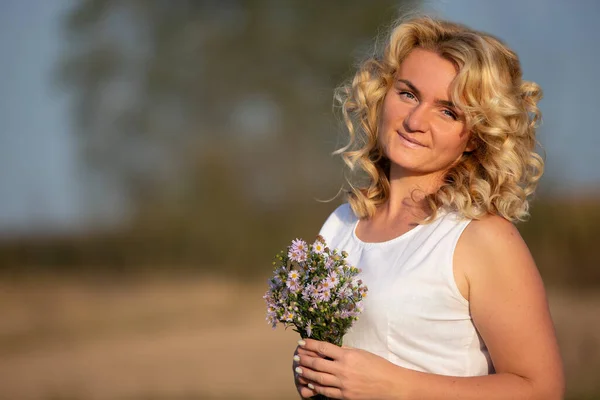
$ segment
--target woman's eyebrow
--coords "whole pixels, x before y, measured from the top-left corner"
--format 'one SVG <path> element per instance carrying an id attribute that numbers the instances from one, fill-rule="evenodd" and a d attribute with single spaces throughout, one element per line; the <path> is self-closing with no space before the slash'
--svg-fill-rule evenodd
<path id="1" fill-rule="evenodd" d="M 413 91 L 417 97 L 419 97 L 421 96 L 421 92 L 415 87 L 413 83 L 408 80 L 399 78 L 397 81 L 403 83 L 407 86 L 409 87 L 409 89 Z"/>
<path id="2" fill-rule="evenodd" d="M 409 87 L 410 90 L 414 92 L 417 97 L 421 97 L 421 92 L 416 87 L 413 83 L 408 80 L 404 79 L 398 78 L 397 81 L 402 83 Z M 434 99 L 436 104 L 455 109 L 457 108 L 454 103 L 448 100 L 446 100 Z"/>
<path id="3" fill-rule="evenodd" d="M 457 108 L 453 102 L 447 100 L 443 100 L 437 99 L 435 101 L 436 104 L 441 105 L 446 107 L 455 109 Z"/>

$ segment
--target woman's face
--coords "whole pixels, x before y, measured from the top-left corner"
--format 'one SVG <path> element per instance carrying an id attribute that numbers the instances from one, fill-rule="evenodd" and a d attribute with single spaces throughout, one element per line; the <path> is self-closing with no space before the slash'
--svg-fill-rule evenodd
<path id="1" fill-rule="evenodd" d="M 409 53 L 398 70 L 393 84 L 386 95 L 383 105 L 379 136 L 385 155 L 391 160 L 392 170 L 399 169 L 402 175 L 441 175 L 456 161 L 467 148 L 467 144 L 470 136 L 466 130 L 463 115 L 450 101 L 449 88 L 456 75 L 456 69 L 452 63 L 433 52 L 417 48 Z"/>

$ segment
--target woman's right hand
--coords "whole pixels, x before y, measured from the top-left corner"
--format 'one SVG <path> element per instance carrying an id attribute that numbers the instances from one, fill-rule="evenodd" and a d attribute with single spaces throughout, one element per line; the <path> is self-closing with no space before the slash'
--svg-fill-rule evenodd
<path id="1" fill-rule="evenodd" d="M 296 369 L 299 365 L 298 361 L 300 361 L 298 357 L 302 357 L 302 355 L 309 355 L 315 357 L 323 357 L 320 355 L 312 351 L 304 349 L 299 346 L 297 346 L 294 353 L 293 367 L 292 367 L 295 379 L 296 388 L 298 392 L 302 398 L 309 398 L 317 395 L 317 392 L 311 389 L 307 386 L 309 381 L 299 375 L 296 371 Z"/>

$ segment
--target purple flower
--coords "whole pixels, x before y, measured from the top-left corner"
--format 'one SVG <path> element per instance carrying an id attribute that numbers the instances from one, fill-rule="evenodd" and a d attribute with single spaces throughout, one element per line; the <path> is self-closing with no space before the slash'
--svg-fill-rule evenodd
<path id="1" fill-rule="evenodd" d="M 332 258 L 328 258 L 326 262 L 325 263 L 325 268 L 328 270 L 332 270 L 335 264 L 335 260 Z"/>
<path id="2" fill-rule="evenodd" d="M 288 258 L 289 256 L 290 260 L 298 262 L 298 261 L 300 257 L 299 253 L 295 251 L 290 250 L 288 253 Z"/>
<path id="3" fill-rule="evenodd" d="M 338 276 L 336 272 L 331 270 L 326 279 L 326 280 L 333 288 L 338 282 Z"/>
<path id="4" fill-rule="evenodd" d="M 267 322 L 271 325 L 273 329 L 275 329 L 278 321 L 277 316 L 276 314 L 268 313 L 266 318 Z"/>
<path id="5" fill-rule="evenodd" d="M 301 287 L 298 281 L 297 280 L 293 280 L 289 279 L 286 281 L 286 285 L 290 292 L 297 293 L 299 290 L 300 292 Z"/>
<path id="6" fill-rule="evenodd" d="M 318 254 L 322 254 L 324 252 L 325 248 L 325 246 L 323 242 L 319 240 L 318 240 L 313 243 L 312 248 L 313 251 Z"/>
<path id="7" fill-rule="evenodd" d="M 344 283 L 339 289 L 338 297 L 341 299 L 345 299 L 351 296 L 352 294 L 352 290 L 347 283 Z"/>
<path id="8" fill-rule="evenodd" d="M 280 293 L 279 303 L 282 304 L 286 303 L 288 299 L 290 291 L 289 290 L 287 287 L 283 287 Z"/>
<path id="9" fill-rule="evenodd" d="M 366 286 L 361 286 L 358 290 L 362 298 L 365 298 L 367 295 L 368 290 Z"/>
<path id="10" fill-rule="evenodd" d="M 295 314 L 291 311 L 287 311 L 283 316 L 284 320 L 288 322 L 292 322 L 295 316 Z"/>
<path id="11" fill-rule="evenodd" d="M 307 286 L 307 288 L 310 287 L 310 296 L 315 300 L 319 299 L 320 292 L 318 287 L 315 287 L 315 286 L 311 284 Z"/>
<path id="12" fill-rule="evenodd" d="M 298 257 L 296 261 L 300 263 L 302 263 L 306 261 L 307 259 L 307 253 L 305 252 L 300 252 L 302 253 L 298 253 Z"/>
<path id="13" fill-rule="evenodd" d="M 305 241 L 301 239 L 297 238 L 292 241 L 291 248 L 292 250 L 302 252 L 306 252 L 308 247 Z"/>
<path id="14" fill-rule="evenodd" d="M 288 280 L 296 281 L 297 282 L 300 277 L 300 273 L 296 270 L 291 270 L 288 275 Z"/>
<path id="15" fill-rule="evenodd" d="M 302 298 L 306 301 L 310 300 L 312 293 L 318 293 L 318 292 L 313 284 L 309 284 L 303 289 L 302 294 Z"/>
<path id="16" fill-rule="evenodd" d="M 360 314 L 363 310 L 363 305 L 361 301 L 360 301 L 355 304 L 351 304 L 349 308 L 348 309 L 348 315 L 352 317 L 356 317 L 360 315 Z"/>
<path id="17" fill-rule="evenodd" d="M 327 291 L 331 291 L 334 286 L 326 279 L 324 279 L 319 285 L 318 290 L 319 288 L 319 292 Z"/>
<path id="18" fill-rule="evenodd" d="M 364 311 L 364 305 L 362 301 L 360 301 L 356 303 L 356 307 L 357 315 Z"/>
<path id="19" fill-rule="evenodd" d="M 275 290 L 279 289 L 282 285 L 282 281 L 277 275 L 270 279 L 269 282 L 269 286 L 270 290 Z"/>
<path id="20" fill-rule="evenodd" d="M 324 290 L 319 293 L 318 300 L 323 301 L 329 301 L 331 297 L 331 292 L 329 289 L 325 289 L 327 290 Z"/>
<path id="21" fill-rule="evenodd" d="M 301 262 L 306 261 L 306 254 L 308 249 L 308 245 L 303 240 L 299 239 L 293 240 L 288 252 L 288 256 L 292 261 Z"/>
<path id="22" fill-rule="evenodd" d="M 279 308 L 279 305 L 277 300 L 272 296 L 267 296 L 265 295 L 264 297 L 267 304 L 268 311 L 271 309 L 275 309 Z"/>
<path id="23" fill-rule="evenodd" d="M 268 289 L 263 297 L 267 304 L 267 320 L 272 326 L 281 323 L 287 327 L 293 326 L 309 338 L 322 332 L 313 330 L 317 327 L 325 326 L 327 331 L 322 334 L 328 337 L 341 337 L 362 310 L 362 299 L 366 293 L 366 288 L 362 282 L 356 278 L 358 269 L 349 265 L 346 260 L 347 254 L 328 248 L 324 239 L 318 236 L 315 241 L 309 244 L 301 239 L 294 239 L 288 248 L 277 256 L 274 263 L 275 273 L 268 283 Z"/>
<path id="24" fill-rule="evenodd" d="M 273 326 L 272 327 L 274 330 L 278 321 L 277 314 L 277 307 L 275 303 L 273 301 L 270 297 L 267 301 L 267 314 L 266 319 L 269 324 Z"/>

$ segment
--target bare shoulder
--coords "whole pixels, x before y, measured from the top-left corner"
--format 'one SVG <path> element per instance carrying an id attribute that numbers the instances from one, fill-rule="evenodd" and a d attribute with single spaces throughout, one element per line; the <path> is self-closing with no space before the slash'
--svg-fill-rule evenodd
<path id="1" fill-rule="evenodd" d="M 489 216 L 472 222 L 466 228 L 457 245 L 455 253 L 455 266 L 459 265 L 467 284 L 467 293 L 472 319 L 488 348 L 497 372 L 510 372 L 529 379 L 549 395 L 542 398 L 555 398 L 564 388 L 561 361 L 542 279 L 527 246 L 515 226 L 510 222 L 498 216 Z"/>
<path id="2" fill-rule="evenodd" d="M 479 220 L 475 220 L 470 223 L 465 230 L 463 241 L 465 245 L 479 248 L 487 252 L 494 252 L 506 250 L 518 246 L 525 246 L 525 243 L 515 225 L 509 221 L 499 216 L 493 215 L 489 215 Z"/>
<path id="3" fill-rule="evenodd" d="M 472 221 L 466 228 L 457 245 L 457 256 L 460 257 L 459 263 L 465 267 L 465 273 L 475 272 L 471 269 L 481 270 L 481 265 L 487 265 L 489 269 L 495 266 L 505 268 L 526 264 L 532 264 L 533 260 L 526 244 L 514 224 L 500 216 L 489 215 L 481 219 Z"/>
<path id="4" fill-rule="evenodd" d="M 478 220 L 471 221 L 459 239 L 454 255 L 455 277 L 460 291 L 467 300 L 471 299 L 474 293 L 475 286 L 486 287 L 491 284 L 495 286 L 501 282 L 509 286 L 516 285 L 520 282 L 535 282 L 535 286 L 540 287 L 541 281 L 537 268 L 528 248 L 515 225 L 509 221 L 499 216 L 490 215 Z"/>

